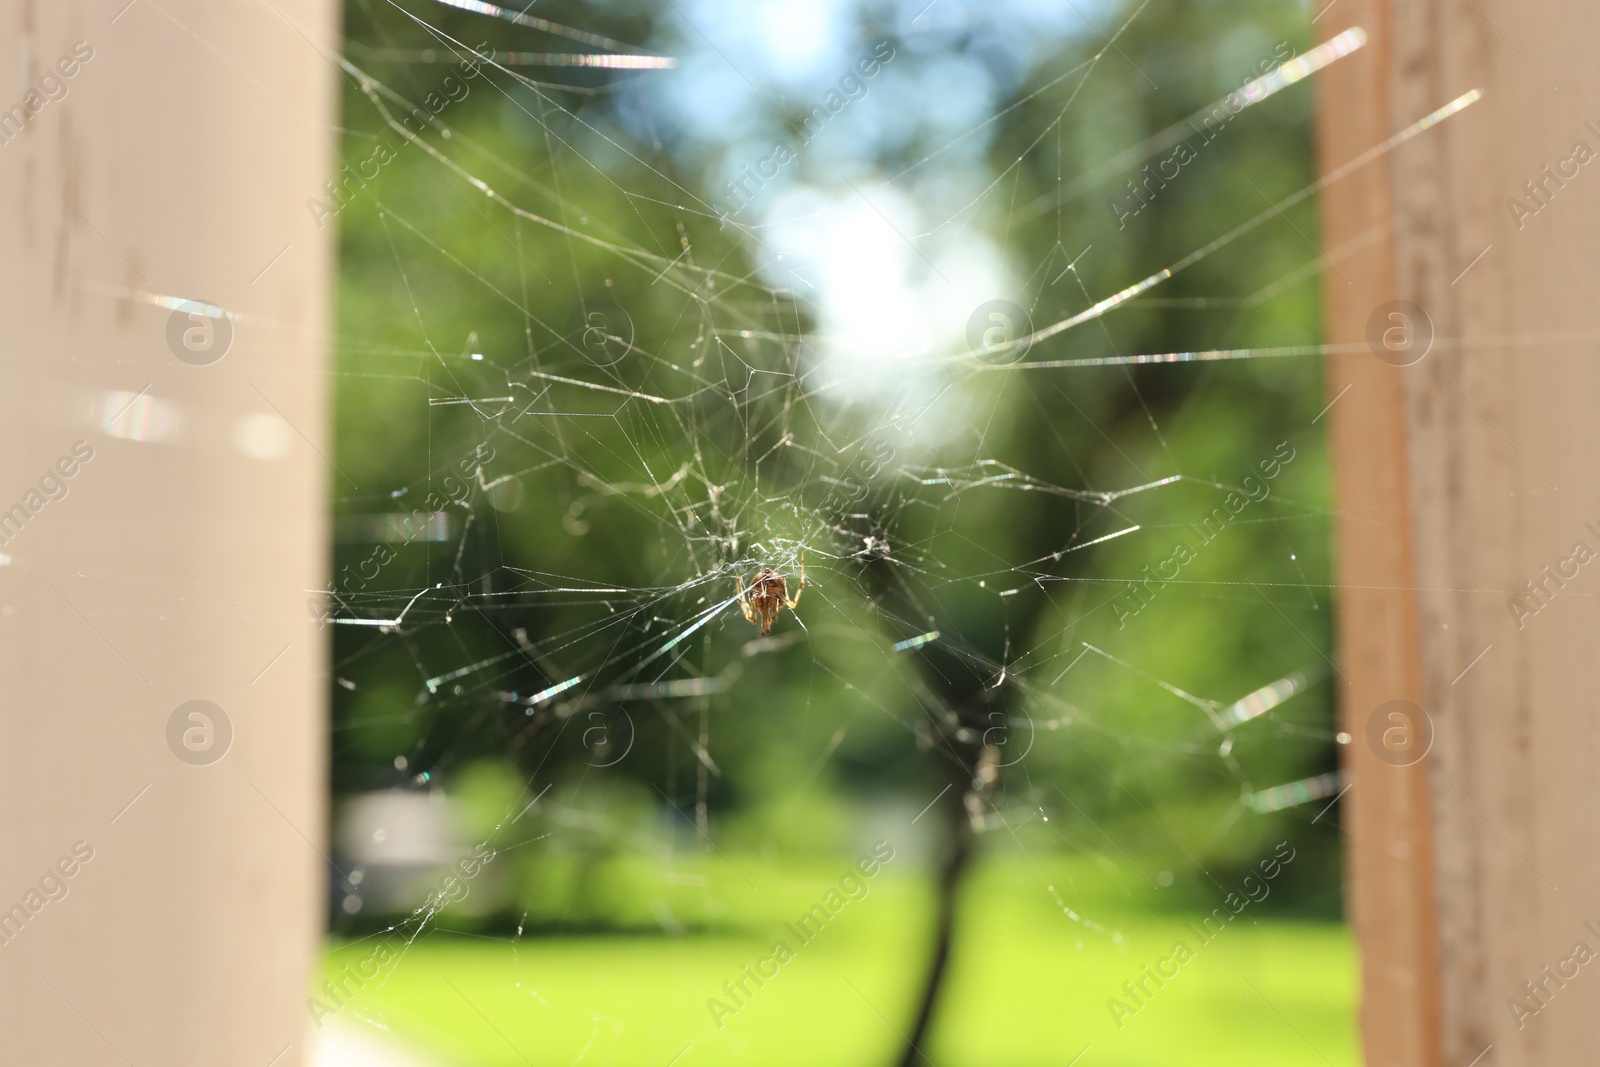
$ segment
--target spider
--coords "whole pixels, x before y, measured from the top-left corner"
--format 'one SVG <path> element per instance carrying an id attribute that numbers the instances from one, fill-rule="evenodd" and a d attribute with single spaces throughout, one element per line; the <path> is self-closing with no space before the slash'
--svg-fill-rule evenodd
<path id="1" fill-rule="evenodd" d="M 746 586 L 738 577 L 738 602 L 747 621 L 760 626 L 760 636 L 767 636 L 781 611 L 786 607 L 792 611 L 796 608 L 806 583 L 803 551 L 800 558 L 799 582 L 793 599 L 789 599 L 786 580 L 771 568 L 762 568 Z"/>

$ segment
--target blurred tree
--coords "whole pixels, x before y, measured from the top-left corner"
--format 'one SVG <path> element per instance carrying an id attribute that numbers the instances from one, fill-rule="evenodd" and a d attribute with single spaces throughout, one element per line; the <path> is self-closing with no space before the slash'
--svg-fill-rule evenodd
<path id="1" fill-rule="evenodd" d="M 809 378 L 822 313 L 814 300 L 775 284 L 766 198 L 719 226 L 728 161 L 750 138 L 731 126 L 720 143 L 674 124 L 665 89 L 693 73 L 515 66 L 533 85 L 490 68 L 466 78 L 459 42 L 487 42 L 497 54 L 612 50 L 435 4 L 420 14 L 353 0 L 343 156 L 353 166 L 393 152 L 337 213 L 342 249 L 337 464 L 368 491 L 334 501 L 348 529 L 397 509 L 446 516 L 448 538 L 402 542 L 376 578 L 365 578 L 370 542 L 336 545 L 335 615 L 405 621 L 392 627 L 335 625 L 335 791 L 431 786 L 487 759 L 508 762 L 521 780 L 564 783 L 546 804 L 626 792 L 640 833 L 598 839 L 591 828 L 541 824 L 552 835 L 519 863 L 573 871 L 568 892 L 524 888 L 516 903 L 548 921 L 606 922 L 602 874 L 650 833 L 649 806 L 706 841 L 714 814 L 746 848 L 840 849 L 848 830 L 831 815 L 810 835 L 785 827 L 793 796 L 903 797 L 917 808 L 946 784 L 945 934 L 975 831 L 1046 806 L 1064 817 L 1025 831 L 1065 850 L 1103 850 L 1101 830 L 1148 867 L 1184 871 L 1170 903 L 1210 898 L 1292 825 L 1303 852 L 1274 902 L 1327 913 L 1338 910 L 1337 832 L 1300 811 L 1257 813 L 1246 802 L 1257 790 L 1335 769 L 1327 687 L 1311 688 L 1288 707 L 1222 732 L 1173 688 L 1223 704 L 1325 660 L 1329 648 L 1325 477 L 1316 363 L 1283 359 L 974 373 L 955 363 L 944 378 L 972 424 L 913 425 L 927 401 L 915 390 L 836 403 Z M 993 189 L 961 219 L 1003 249 L 1035 325 L 1055 322 L 1185 256 L 1311 180 L 1305 88 L 1284 91 L 1227 123 L 1133 216 L 1129 190 L 1151 158 L 1104 166 L 1307 43 L 1302 10 L 1277 4 L 1178 2 L 1155 13 L 1106 12 L 1100 24 L 1123 26 L 1113 49 L 1094 31 L 1048 39 L 1047 55 L 956 22 L 904 38 L 855 112 L 877 136 L 816 147 L 793 171 L 812 187 L 921 181 L 943 164 L 958 188 Z M 1029 361 L 1307 343 L 1318 337 L 1314 206 L 1305 203 L 1114 313 L 1033 347 Z M 1120 620 L 1115 600 L 1283 442 L 1296 450 L 1265 500 L 1200 552 L 1143 612 Z M 706 49 L 670 7 L 551 2 L 539 18 L 666 55 Z M 963 61 L 994 87 L 972 129 L 982 151 L 940 162 L 953 134 L 895 109 Z M 799 612 L 759 640 L 733 609 L 696 628 L 758 562 L 791 572 L 804 545 L 813 583 Z M 973 811 L 966 800 L 996 722 L 1033 743 L 1024 765 L 1001 768 Z M 780 131 L 804 110 L 791 97 L 756 94 L 752 113 Z M 866 4 L 854 41 L 885 40 L 889 9 Z M 387 121 L 440 104 L 415 141 Z M 885 649 L 936 628 L 941 637 L 902 655 Z M 916 236 L 931 257 L 961 227 Z M 1097 497 L 1178 476 L 1183 480 L 1131 495 Z"/>

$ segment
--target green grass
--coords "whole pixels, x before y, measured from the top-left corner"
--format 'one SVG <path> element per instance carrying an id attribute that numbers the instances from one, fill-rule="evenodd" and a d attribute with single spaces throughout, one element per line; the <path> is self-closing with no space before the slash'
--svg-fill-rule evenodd
<path id="1" fill-rule="evenodd" d="M 489 1067 L 568 1064 L 664 1067 L 688 1045 L 679 1067 L 886 1064 L 899 1039 L 922 968 L 931 903 L 924 884 L 904 870 L 879 876 L 865 899 L 849 903 L 809 944 L 801 944 L 782 927 L 827 889 L 827 877 L 788 877 L 740 863 L 757 883 L 770 882 L 768 922 L 747 935 L 473 938 L 430 932 L 409 946 L 396 964 L 358 990 L 338 1015 L 375 1021 L 443 1063 Z M 1098 912 L 1081 923 L 1061 912 L 1036 870 L 996 864 L 976 879 L 963 905 L 961 932 L 940 1017 L 926 1052 L 938 1067 L 1063 1067 L 1089 1045 L 1080 1067 L 1225 1064 L 1231 1067 L 1357 1064 L 1354 950 L 1343 925 L 1240 917 L 1204 945 L 1179 914 L 1156 914 L 1129 897 L 1074 895 L 1073 908 Z M 1196 955 L 1119 1028 L 1106 1003 L 1183 939 Z M 735 1013 L 715 1024 L 706 1002 L 767 953 L 781 936 L 796 954 Z M 330 946 L 325 968 L 329 976 L 373 951 L 371 941 Z M 1056 885 L 1073 885 L 1070 871 L 1051 872 Z M 733 911 L 749 916 L 751 893 Z"/>

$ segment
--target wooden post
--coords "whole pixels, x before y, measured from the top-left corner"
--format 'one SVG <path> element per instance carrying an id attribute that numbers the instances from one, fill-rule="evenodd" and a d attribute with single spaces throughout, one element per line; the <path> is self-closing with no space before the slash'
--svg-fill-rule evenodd
<path id="1" fill-rule="evenodd" d="M 1331 171 L 1476 87 L 1483 98 L 1330 188 L 1321 198 L 1327 249 L 1354 248 L 1325 279 L 1329 341 L 1368 347 L 1328 359 L 1337 508 L 1340 690 L 1352 787 L 1344 801 L 1348 842 L 1348 898 L 1362 956 L 1362 1027 L 1370 1067 L 1587 1063 L 1600 1036 L 1600 964 L 1577 965 L 1575 945 L 1600 953 L 1600 855 L 1594 847 L 1600 726 L 1594 713 L 1600 565 L 1578 561 L 1600 553 L 1600 433 L 1594 257 L 1600 229 L 1600 167 L 1575 162 L 1600 157 L 1600 71 L 1586 54 L 1600 11 L 1568 0 L 1416 0 L 1340 0 L 1317 20 L 1319 38 L 1359 24 L 1371 37 L 1367 48 L 1321 77 L 1319 168 Z"/>
<path id="2" fill-rule="evenodd" d="M 201 0 L 2 1 L 0 8 L 0 235 L 5 275 L 0 301 L 0 701 L 5 771 L 0 783 L 0 1061 L 22 1064 L 294 1065 L 302 1062 L 311 1028 L 304 1001 L 326 901 L 324 643 L 306 599 L 326 582 L 325 502 L 329 478 L 323 336 L 330 288 L 331 231 L 317 231 L 304 205 L 330 173 L 335 74 L 311 42 L 331 51 L 337 23 L 333 0 L 222 4 Z"/>

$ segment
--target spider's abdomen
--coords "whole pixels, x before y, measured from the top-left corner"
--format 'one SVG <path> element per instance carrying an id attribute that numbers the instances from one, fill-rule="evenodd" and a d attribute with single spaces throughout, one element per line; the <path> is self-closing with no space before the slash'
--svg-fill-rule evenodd
<path id="1" fill-rule="evenodd" d="M 768 574 L 754 582 L 749 599 L 751 609 L 760 623 L 760 635 L 767 636 L 787 601 L 787 588 L 784 579 L 775 575 Z"/>

